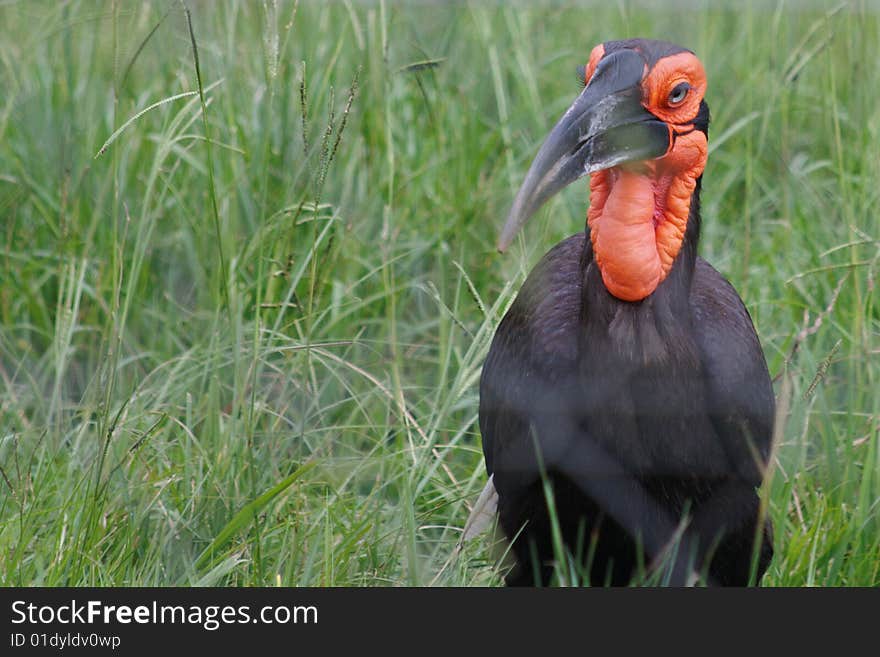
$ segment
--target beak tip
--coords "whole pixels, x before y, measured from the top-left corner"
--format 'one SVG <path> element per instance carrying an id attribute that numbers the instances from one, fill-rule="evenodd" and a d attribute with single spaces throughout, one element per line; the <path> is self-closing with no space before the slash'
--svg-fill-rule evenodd
<path id="1" fill-rule="evenodd" d="M 513 206 L 509 212 L 504 225 L 498 237 L 496 244 L 497 251 L 502 254 L 506 252 L 509 248 L 522 228 L 525 221 L 523 217 L 528 217 L 528 214 L 523 214 L 521 206 L 521 200 L 518 195 L 514 202 Z"/>

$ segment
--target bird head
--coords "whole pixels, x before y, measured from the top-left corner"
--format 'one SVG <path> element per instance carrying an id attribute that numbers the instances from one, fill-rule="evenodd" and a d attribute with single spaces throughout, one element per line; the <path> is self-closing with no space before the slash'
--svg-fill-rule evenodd
<path id="1" fill-rule="evenodd" d="M 582 71 L 585 87 L 557 123 L 538 152 L 516 197 L 498 242 L 498 249 L 504 252 L 527 220 L 552 196 L 582 176 L 591 175 L 591 203 L 588 219 L 595 256 L 608 292 L 624 301 L 638 301 L 648 296 L 667 275 L 681 247 L 693 192 L 706 163 L 709 114 L 704 98 L 706 78 L 702 64 L 692 52 L 666 42 L 636 39 L 606 42 L 595 47 Z"/>

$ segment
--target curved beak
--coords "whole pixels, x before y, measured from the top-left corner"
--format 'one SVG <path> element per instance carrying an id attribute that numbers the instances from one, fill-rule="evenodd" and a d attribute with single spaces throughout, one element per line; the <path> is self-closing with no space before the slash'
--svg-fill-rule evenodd
<path id="1" fill-rule="evenodd" d="M 607 54 L 599 63 L 588 85 L 555 126 L 538 152 L 515 199 L 498 242 L 498 250 L 503 253 L 529 218 L 548 200 L 566 186 L 583 176 L 627 162 L 659 158 L 666 154 L 671 145 L 671 134 L 668 125 L 644 109 L 641 103 L 641 83 L 645 70 L 645 60 L 634 50 L 623 50 Z"/>

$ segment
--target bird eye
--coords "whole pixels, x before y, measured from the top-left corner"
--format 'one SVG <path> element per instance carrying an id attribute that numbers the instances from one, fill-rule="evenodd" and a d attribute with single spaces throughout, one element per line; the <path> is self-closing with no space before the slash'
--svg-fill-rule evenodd
<path id="1" fill-rule="evenodd" d="M 673 106 L 677 105 L 684 101 L 691 87 L 689 83 L 685 82 L 681 82 L 673 88 L 668 97 L 668 103 Z"/>

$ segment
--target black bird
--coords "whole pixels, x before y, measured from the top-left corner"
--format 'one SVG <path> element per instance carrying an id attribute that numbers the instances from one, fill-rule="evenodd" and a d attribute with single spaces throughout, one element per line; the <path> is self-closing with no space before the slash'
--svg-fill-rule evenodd
<path id="1" fill-rule="evenodd" d="M 758 492 L 769 456 L 774 417 L 774 395 L 761 347 L 747 309 L 731 284 L 697 254 L 700 223 L 700 186 L 707 155 L 709 115 L 704 67 L 691 51 L 666 42 L 637 39 L 607 42 L 593 49 L 583 73 L 584 90 L 559 121 L 539 151 L 514 202 L 498 245 L 503 252 L 529 217 L 553 194 L 584 175 L 591 176 L 587 229 L 554 246 L 534 268 L 496 332 L 481 376 L 479 419 L 489 483 L 497 492 L 498 517 L 516 562 L 505 578 L 509 585 L 551 584 L 562 545 L 568 565 L 575 564 L 586 583 L 625 585 L 641 575 L 656 573 L 657 581 L 677 585 L 699 582 L 722 585 L 758 583 L 772 556 L 771 524 L 762 514 Z"/>

